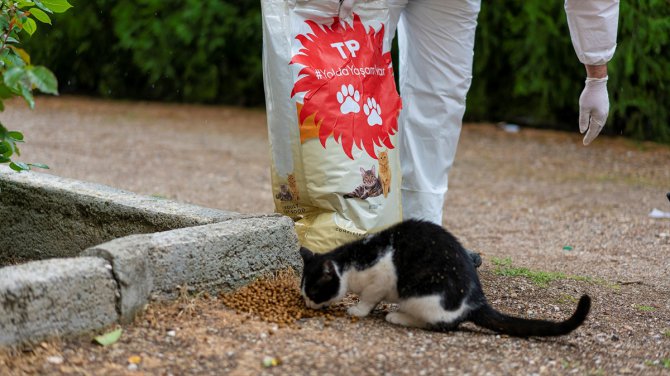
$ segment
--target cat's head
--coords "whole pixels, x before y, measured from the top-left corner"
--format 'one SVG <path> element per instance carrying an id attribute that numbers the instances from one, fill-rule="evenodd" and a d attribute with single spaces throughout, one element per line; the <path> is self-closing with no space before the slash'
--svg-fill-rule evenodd
<path id="1" fill-rule="evenodd" d="M 370 176 L 375 177 L 376 173 L 376 169 L 374 165 L 373 165 L 371 169 L 372 170 L 366 170 L 362 167 L 360 167 L 360 172 L 363 179 Z"/>
<path id="2" fill-rule="evenodd" d="M 365 169 L 361 167 L 360 170 L 362 178 L 363 183 L 366 185 L 373 185 L 375 184 L 377 179 L 375 166 L 373 165 L 371 169 L 369 170 L 365 170 Z"/>
<path id="3" fill-rule="evenodd" d="M 307 248 L 301 247 L 300 251 L 304 264 L 303 273 L 301 283 L 301 292 L 307 306 L 314 309 L 318 309 L 327 306 L 340 300 L 346 295 L 346 287 L 336 264 L 325 256 L 313 253 Z"/>
<path id="4" fill-rule="evenodd" d="M 380 165 L 386 163 L 388 160 L 388 152 L 386 151 L 382 151 L 378 153 L 378 158 Z"/>

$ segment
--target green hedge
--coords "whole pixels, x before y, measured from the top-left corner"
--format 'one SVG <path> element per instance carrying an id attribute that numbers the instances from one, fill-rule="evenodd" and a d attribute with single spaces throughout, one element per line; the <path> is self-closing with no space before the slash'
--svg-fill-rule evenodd
<path id="1" fill-rule="evenodd" d="M 29 47 L 34 52 L 33 59 L 47 61 L 60 80 L 62 92 L 75 92 L 100 95 L 104 97 L 177 101 L 258 105 L 263 103 L 261 52 L 262 41 L 260 7 L 258 0 L 221 1 L 217 0 L 73 0 L 73 11 L 57 19 L 49 30 L 39 30 L 39 43 Z"/>
<path id="2" fill-rule="evenodd" d="M 562 1 L 524 1 L 501 0 L 493 2 L 483 2 L 477 35 L 473 84 L 468 97 L 468 110 L 466 116 L 471 120 L 505 120 L 538 126 L 577 129 L 578 98 L 583 88 L 584 68 L 579 62 L 572 47 Z M 617 52 L 609 65 L 610 117 L 605 132 L 670 143 L 670 2 L 666 0 L 640 0 L 635 2 L 621 1 Z"/>
<path id="3" fill-rule="evenodd" d="M 53 27 L 38 30 L 37 44 L 28 46 L 35 62 L 48 64 L 59 78 L 61 91 L 94 94 L 106 97 L 174 101 L 259 105 L 263 103 L 260 0 L 133 0 L 73 0 L 74 10 L 55 19 Z M 583 87 L 584 69 L 578 61 L 571 44 L 562 1 L 526 0 L 483 1 L 476 44 L 474 78 L 468 101 L 467 120 L 506 120 L 535 126 L 577 129 L 578 97 Z M 610 82 L 611 112 L 606 132 L 670 143 L 670 3 L 666 0 L 640 0 L 633 2 L 622 2 L 617 53 L 610 65 Z"/>

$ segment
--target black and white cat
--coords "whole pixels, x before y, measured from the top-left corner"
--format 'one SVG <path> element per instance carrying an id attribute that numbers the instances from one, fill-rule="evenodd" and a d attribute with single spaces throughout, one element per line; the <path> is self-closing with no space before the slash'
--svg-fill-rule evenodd
<path id="1" fill-rule="evenodd" d="M 382 300 L 398 304 L 398 311 L 386 314 L 386 321 L 403 326 L 440 330 L 454 330 L 461 322 L 468 321 L 496 332 L 520 337 L 539 336 L 554 336 L 567 334 L 581 325 L 589 312 L 591 299 L 585 294 L 580 298 L 576 312 L 567 321 L 559 322 L 512 317 L 498 312 L 489 305 L 484 295 L 471 258 L 455 237 L 440 226 L 427 222 L 409 219 L 379 233 L 339 247 L 325 254 L 316 254 L 303 247 L 300 252 L 304 262 L 301 291 L 307 305 L 312 308 L 317 309 L 341 300 L 349 291 L 359 296 L 358 304 L 349 308 L 348 314 L 361 317 L 366 316 Z"/>

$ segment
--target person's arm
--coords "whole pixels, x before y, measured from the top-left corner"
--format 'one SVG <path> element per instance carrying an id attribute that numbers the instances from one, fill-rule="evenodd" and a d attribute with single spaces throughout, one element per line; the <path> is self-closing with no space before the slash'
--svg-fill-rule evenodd
<path id="1" fill-rule="evenodd" d="M 586 133 L 583 142 L 586 146 L 597 137 L 605 124 L 609 110 L 609 100 L 607 90 L 607 63 L 612 57 L 616 48 L 616 44 L 619 10 L 619 0 L 565 0 L 565 7 L 572 43 L 579 60 L 585 65 L 587 75 L 585 87 L 579 99 L 580 109 L 579 124 L 581 133 Z"/>

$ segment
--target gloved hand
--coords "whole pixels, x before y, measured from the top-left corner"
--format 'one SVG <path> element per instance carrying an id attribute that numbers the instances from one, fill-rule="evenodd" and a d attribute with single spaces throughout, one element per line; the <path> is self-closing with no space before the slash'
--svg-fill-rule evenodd
<path id="1" fill-rule="evenodd" d="M 604 126 L 606 122 L 609 110 L 609 101 L 607 89 L 607 77 L 602 78 L 586 78 L 585 87 L 579 99 L 580 112 L 579 117 L 579 121 L 580 133 L 586 133 L 583 142 L 584 146 L 590 144 L 598 135 Z"/>
<path id="2" fill-rule="evenodd" d="M 347 19 L 351 17 L 352 15 L 352 11 L 355 0 L 340 0 L 339 15 L 340 19 Z"/>

